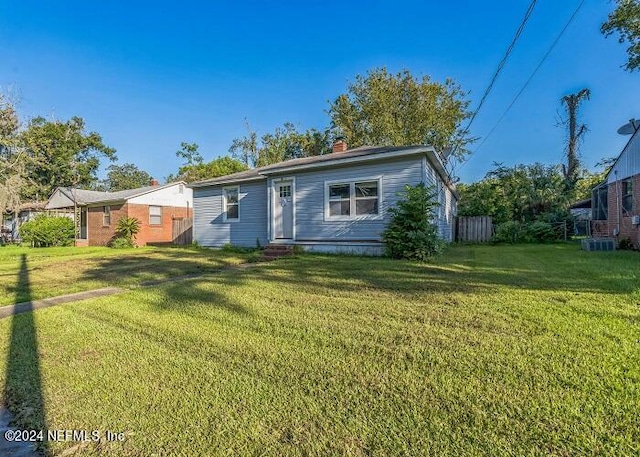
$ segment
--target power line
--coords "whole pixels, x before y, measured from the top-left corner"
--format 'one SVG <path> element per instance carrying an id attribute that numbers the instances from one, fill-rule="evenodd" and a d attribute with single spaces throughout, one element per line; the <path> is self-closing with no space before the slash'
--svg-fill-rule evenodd
<path id="1" fill-rule="evenodd" d="M 502 59 L 498 65 L 494 74 L 481 99 L 476 109 L 472 115 L 463 133 L 463 137 L 468 132 L 474 120 L 479 112 L 492 89 L 499 75 L 506 63 L 527 22 L 531 16 L 537 0 L 532 0 L 526 12 L 524 17 Z"/>
<path id="2" fill-rule="evenodd" d="M 483 139 L 479 145 L 472 154 L 477 153 L 487 140 L 493 133 L 527 87 L 544 63 L 577 15 L 579 11 L 585 2 L 585 0 L 582 0 L 578 5 L 558 35 L 540 61 L 529 77 L 508 106 L 488 133 Z M 471 153 L 458 168 L 457 172 L 470 160 Z"/>

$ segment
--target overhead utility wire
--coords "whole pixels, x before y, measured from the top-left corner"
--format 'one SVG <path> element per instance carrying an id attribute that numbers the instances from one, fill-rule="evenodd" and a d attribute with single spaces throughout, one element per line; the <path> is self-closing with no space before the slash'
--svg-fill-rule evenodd
<path id="1" fill-rule="evenodd" d="M 479 103 L 476 109 L 473 113 L 463 133 L 463 137 L 468 132 L 474 120 L 479 112 L 492 89 L 499 75 L 506 63 L 513 49 L 533 11 L 537 0 L 532 0 L 526 12 L 524 17 L 502 59 L 498 65 L 494 74 Z"/>
<path id="2" fill-rule="evenodd" d="M 473 153 L 477 153 L 480 148 L 484 145 L 487 140 L 493 133 L 527 87 L 538 71 L 542 66 L 557 44 L 577 15 L 577 14 L 585 2 L 585 0 L 582 0 L 552 44 L 542 58 L 536 67 L 517 94 L 514 97 L 511 102 L 492 128 Z M 467 163 L 469 159 L 467 158 L 460 166 L 458 170 Z"/>

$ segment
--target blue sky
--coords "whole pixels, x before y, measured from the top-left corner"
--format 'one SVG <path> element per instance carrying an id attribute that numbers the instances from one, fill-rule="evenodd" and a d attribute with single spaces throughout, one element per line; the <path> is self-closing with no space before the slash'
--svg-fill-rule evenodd
<path id="1" fill-rule="evenodd" d="M 244 118 L 262 134 L 289 120 L 302 129 L 328 126 L 327 102 L 345 91 L 348 81 L 374 67 L 387 66 L 392 72 L 407 68 L 415 75 L 426 74 L 439 81 L 451 76 L 468 92 L 475 108 L 528 6 L 529 0 L 481 2 L 477 1 L 267 2 L 222 1 L 218 2 L 138 2 L 22 1 L 0 3 L 0 89 L 19 95 L 19 109 L 25 118 L 42 115 L 65 119 L 78 114 L 118 152 L 119 163 L 132 162 L 161 180 L 180 165 L 174 154 L 182 141 L 197 142 L 206 160 L 226 154 L 233 138 L 245 134 Z M 627 139 L 615 133 L 617 128 L 632 117 L 640 117 L 639 73 L 627 73 L 620 67 L 626 60 L 625 47 L 614 38 L 605 39 L 598 30 L 613 5 L 603 0 L 587 0 L 578 15 L 540 71 L 494 133 L 458 172 L 464 182 L 480 179 L 495 161 L 510 164 L 535 162 L 556 163 L 562 160 L 564 131 L 556 125 L 562 96 L 588 86 L 593 94 L 580 113 L 590 129 L 581 150 L 586 166 L 593 167 L 600 158 L 617 155 Z M 477 138 L 486 135 L 539 62 L 580 0 L 540 0 L 523 34 L 470 132 Z"/>

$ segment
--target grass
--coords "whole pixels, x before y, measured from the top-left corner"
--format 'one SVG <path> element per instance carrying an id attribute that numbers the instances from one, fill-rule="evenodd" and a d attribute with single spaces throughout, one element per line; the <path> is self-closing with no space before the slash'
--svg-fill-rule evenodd
<path id="1" fill-rule="evenodd" d="M 132 287 L 147 281 L 161 280 L 179 276 L 213 271 L 222 267 L 239 263 L 245 260 L 248 254 L 238 252 L 185 248 L 157 248 L 149 247 L 130 249 L 114 249 L 103 247 L 90 247 L 84 248 L 68 247 L 36 248 L 12 246 L 2 246 L 0 250 L 0 306 L 109 286 Z M 16 283 L 16 275 L 25 261 L 29 278 L 28 288 Z"/>
<path id="2" fill-rule="evenodd" d="M 637 455 L 640 450 L 639 404 L 640 392 L 640 255 L 631 252 L 585 253 L 573 245 L 520 246 L 462 246 L 449 249 L 443 259 L 428 265 L 382 259 L 310 255 L 130 292 L 126 294 L 50 308 L 0 321 L 0 350 L 9 356 L 0 363 L 0 380 L 5 386 L 6 400 L 22 427 L 57 429 L 96 429 L 126 432 L 126 442 L 96 443 L 50 442 L 46 452 L 58 453 L 73 447 L 83 455 L 458 455 Z"/>

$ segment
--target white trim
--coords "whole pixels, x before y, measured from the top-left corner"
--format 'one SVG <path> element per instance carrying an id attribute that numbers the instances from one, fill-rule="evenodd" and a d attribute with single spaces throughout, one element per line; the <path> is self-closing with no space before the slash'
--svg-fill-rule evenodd
<path id="1" fill-rule="evenodd" d="M 372 176 L 349 178 L 338 180 L 324 180 L 324 221 L 328 222 L 337 221 L 377 220 L 384 219 L 383 202 L 383 175 Z M 356 208 L 355 182 L 365 182 L 367 181 L 377 181 L 378 185 L 378 214 L 372 215 L 355 215 Z M 330 216 L 329 211 L 330 206 L 329 187 L 338 184 L 349 184 L 350 216 Z"/>
<path id="2" fill-rule="evenodd" d="M 222 188 L 222 203 L 223 203 L 222 207 L 223 211 L 223 222 L 234 223 L 240 221 L 240 202 L 241 198 L 240 191 L 240 184 L 232 186 L 226 186 Z M 237 198 L 238 218 L 227 218 L 227 190 L 235 189 L 237 193 Z"/>
<path id="3" fill-rule="evenodd" d="M 296 181 L 295 176 L 282 176 L 284 177 L 272 178 L 268 187 L 268 191 L 270 194 L 269 200 L 268 217 L 269 222 L 268 227 L 268 237 L 270 242 L 286 242 L 295 241 L 296 237 Z M 274 228 L 276 211 L 275 212 L 276 196 L 276 185 L 280 184 L 286 182 L 291 182 L 292 202 L 293 207 L 292 210 L 293 213 L 292 218 L 292 238 L 280 239 L 275 239 L 275 232 Z"/>

